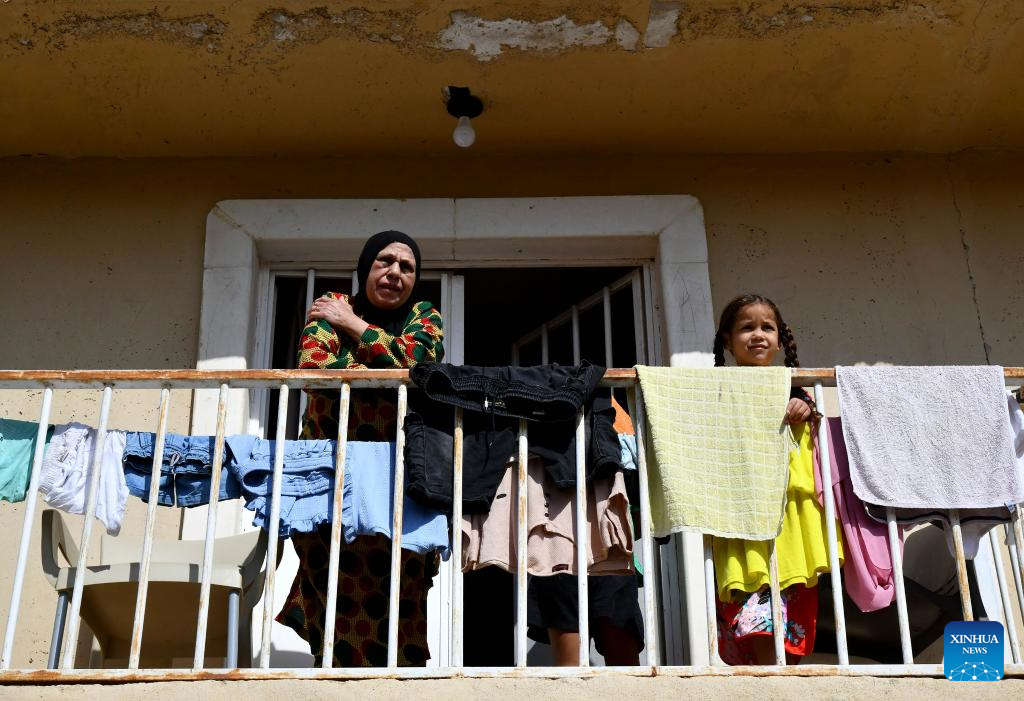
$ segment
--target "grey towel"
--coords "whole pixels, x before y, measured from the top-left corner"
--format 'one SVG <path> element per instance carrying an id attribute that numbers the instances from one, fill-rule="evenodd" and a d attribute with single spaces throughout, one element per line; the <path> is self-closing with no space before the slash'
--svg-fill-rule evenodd
<path id="1" fill-rule="evenodd" d="M 993 527 L 1011 520 L 1011 512 L 1006 506 L 983 509 L 962 509 L 959 513 L 966 559 L 974 559 L 977 554 L 981 538 Z M 941 527 L 945 532 L 948 548 L 951 556 L 955 557 L 955 548 L 953 542 L 949 512 L 938 509 L 895 508 L 894 515 L 896 522 L 902 525 L 912 525 L 920 523 L 933 523 Z M 1024 482 L 1024 413 L 1010 392 L 1006 394 L 1011 442 L 1014 447 L 1018 475 Z M 871 518 L 884 523 L 887 519 L 886 507 L 870 504 L 864 504 L 865 510 Z"/>
<path id="2" fill-rule="evenodd" d="M 854 492 L 867 504 L 924 509 L 980 509 L 1006 506 L 1024 500 L 1024 480 L 1018 472 L 1010 428 L 1002 367 L 991 366 L 927 367 L 836 367 L 841 412 Z"/>

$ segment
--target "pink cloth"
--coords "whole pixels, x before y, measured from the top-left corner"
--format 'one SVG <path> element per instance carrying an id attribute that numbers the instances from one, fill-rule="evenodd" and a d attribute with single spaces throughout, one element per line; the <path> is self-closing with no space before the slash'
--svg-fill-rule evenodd
<path id="1" fill-rule="evenodd" d="M 844 553 L 843 578 L 845 590 L 853 602 L 865 613 L 888 607 L 896 597 L 892 571 L 892 561 L 888 545 L 887 526 L 869 517 L 861 500 L 853 491 L 841 418 L 826 418 L 832 479 L 832 487 L 837 514 L 843 529 Z M 819 502 L 823 502 L 819 448 L 816 443 L 814 466 L 815 485 Z M 900 532 L 900 552 L 903 553 L 903 536 Z"/>
<path id="2" fill-rule="evenodd" d="M 563 573 L 576 574 L 575 525 L 575 488 L 559 490 L 553 484 L 541 458 L 531 456 L 528 463 L 528 543 L 528 573 L 534 576 L 547 576 Z M 588 538 L 588 572 L 592 575 L 632 575 L 634 571 L 630 508 L 622 472 L 618 470 L 613 476 L 594 480 L 588 484 L 587 507 L 590 534 Z M 515 570 L 517 559 L 515 530 L 518 484 L 515 478 L 517 461 L 512 459 L 508 465 L 488 514 L 464 514 L 462 527 L 463 571 L 480 569 L 486 566 L 497 566 L 511 572 Z"/>

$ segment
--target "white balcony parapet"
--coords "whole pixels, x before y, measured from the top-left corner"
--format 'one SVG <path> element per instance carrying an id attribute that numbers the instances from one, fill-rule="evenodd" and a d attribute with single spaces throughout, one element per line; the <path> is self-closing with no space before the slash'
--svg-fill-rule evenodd
<path id="1" fill-rule="evenodd" d="M 898 629 L 904 664 L 850 665 L 840 576 L 833 577 L 832 602 L 836 624 L 837 665 L 787 665 L 783 645 L 777 563 L 772 549 L 771 572 L 775 665 L 753 667 L 726 666 L 718 656 L 714 574 L 710 540 L 707 536 L 700 569 L 681 573 L 689 585 L 703 588 L 708 609 L 706 637 L 688 642 L 708 658 L 711 664 L 683 666 L 663 664 L 658 616 L 657 567 L 651 531 L 644 402 L 634 370 L 608 369 L 601 385 L 625 388 L 636 431 L 640 501 L 640 543 L 645 572 L 643 612 L 648 664 L 637 667 L 591 668 L 589 660 L 585 466 L 585 418 L 582 412 L 577 417 L 576 559 L 578 582 L 580 647 L 577 667 L 528 667 L 526 655 L 527 473 L 528 443 L 525 422 L 521 422 L 518 442 L 518 471 L 515 660 L 508 668 L 464 668 L 462 625 L 461 521 L 463 412 L 455 409 L 453 548 L 455 560 L 451 617 L 451 666 L 428 668 L 398 668 L 398 596 L 404 493 L 403 421 L 407 407 L 408 371 L 398 370 L 141 370 L 0 371 L 0 389 L 43 389 L 36 445 L 0 663 L 0 682 L 121 681 L 212 679 L 355 679 L 379 677 L 425 678 L 464 677 L 588 677 L 598 674 L 698 676 L 942 676 L 942 665 L 914 663 L 897 528 L 890 510 L 888 524 L 897 593 Z M 51 412 L 53 389 L 96 389 L 102 393 L 98 439 L 104 440 L 114 389 L 161 389 L 151 486 L 141 554 L 130 650 L 127 669 L 74 669 L 77 635 L 86 576 L 74 576 L 67 648 L 59 669 L 10 669 L 36 508 L 46 426 Z M 337 565 L 341 548 L 341 522 L 347 419 L 352 388 L 375 388 L 396 393 L 398 410 L 387 668 L 333 668 L 334 625 L 326 625 L 322 668 L 270 669 L 270 628 L 274 615 L 275 569 L 288 397 L 291 389 L 340 389 L 341 402 L 327 590 L 328 611 L 334 610 L 338 595 Z M 210 494 L 220 493 L 229 392 L 233 389 L 280 389 L 270 509 L 261 633 L 263 644 L 255 669 L 207 669 L 205 649 L 217 518 L 216 499 L 211 501 L 207 524 L 193 665 L 191 669 L 139 669 L 151 566 L 158 485 L 172 389 L 220 389 Z M 1024 538 L 1018 508 L 1005 530 L 1016 597 L 1012 596 L 996 531 L 989 533 L 999 597 L 1013 661 L 1006 665 L 1007 676 L 1024 676 L 1015 616 L 1024 617 L 1024 595 L 1021 590 Z M 838 544 L 828 451 L 823 449 L 821 470 L 829 561 L 833 572 L 839 571 Z M 951 512 L 963 620 L 973 620 L 959 514 Z M 75 572 L 84 574 L 96 501 L 100 449 L 90 474 L 92 489 L 83 526 Z M 792 372 L 793 386 L 812 387 L 817 403 L 823 406 L 823 387 L 836 385 L 833 369 L 796 369 Z M 1024 368 L 1005 369 L 1007 386 L 1024 383 Z M 228 649 L 228 665 L 237 665 L 237 651 Z M 826 438 L 824 424 L 817 438 L 822 445 Z M 607 310 L 607 288 L 602 297 Z"/>

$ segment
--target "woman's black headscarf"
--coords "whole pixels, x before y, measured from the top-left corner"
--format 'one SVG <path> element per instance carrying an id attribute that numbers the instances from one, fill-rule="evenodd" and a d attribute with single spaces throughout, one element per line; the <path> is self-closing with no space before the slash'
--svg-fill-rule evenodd
<path id="1" fill-rule="evenodd" d="M 357 275 L 359 286 L 359 292 L 353 300 L 353 310 L 367 322 L 380 327 L 393 335 L 401 332 L 406 318 L 416 300 L 416 288 L 420 279 L 421 265 L 421 253 L 415 241 L 405 233 L 397 231 L 386 231 L 375 234 L 368 239 L 359 257 L 357 267 Z M 393 310 L 385 310 L 374 306 L 365 293 L 368 277 L 374 262 L 382 249 L 395 242 L 407 245 L 413 252 L 416 268 L 413 288 L 405 304 Z"/>

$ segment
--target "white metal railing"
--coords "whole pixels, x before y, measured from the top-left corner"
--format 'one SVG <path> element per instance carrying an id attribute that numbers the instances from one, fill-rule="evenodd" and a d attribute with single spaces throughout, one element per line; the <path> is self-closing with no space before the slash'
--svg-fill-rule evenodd
<path id="1" fill-rule="evenodd" d="M 200 678 L 364 678 L 384 675 L 429 678 L 455 676 L 576 676 L 590 674 L 586 563 L 585 423 L 582 411 L 577 422 L 576 552 L 578 577 L 580 649 L 578 666 L 567 668 L 528 668 L 526 658 L 527 552 L 527 459 L 529 450 L 524 421 L 519 424 L 518 469 L 515 664 L 512 668 L 464 668 L 461 551 L 463 428 L 461 410 L 455 410 L 453 530 L 453 602 L 450 610 L 452 666 L 429 668 L 398 668 L 398 604 L 404 485 L 403 421 L 407 408 L 408 373 L 404 370 L 303 371 L 293 370 L 231 371 L 168 370 L 164 371 L 0 371 L 0 389 L 43 389 L 35 450 L 0 664 L 0 681 L 196 679 Z M 372 388 L 396 392 L 399 422 L 397 433 L 387 668 L 333 668 L 334 625 L 326 625 L 322 669 L 270 669 L 270 635 L 274 612 L 275 571 L 288 392 L 304 388 L 339 389 L 341 399 L 329 558 L 327 611 L 336 610 L 347 423 L 352 388 Z M 205 669 L 205 646 L 209 614 L 218 499 L 211 498 L 208 512 L 193 665 L 190 670 L 139 670 L 139 664 L 148 597 L 159 481 L 170 406 L 170 389 L 219 389 L 210 495 L 220 494 L 229 390 L 234 389 L 280 389 L 269 519 L 260 652 L 256 669 Z M 100 460 L 115 389 L 160 389 L 160 401 L 128 669 L 74 670 L 85 576 L 74 576 L 66 650 L 58 670 L 11 670 L 11 663 L 35 514 L 45 438 L 55 389 L 94 389 L 102 392 L 99 423 L 80 548 L 73 572 L 86 573 L 91 530 L 97 507 Z M 897 525 L 890 509 L 888 519 L 903 665 L 850 665 L 840 576 L 832 576 L 838 665 L 786 665 L 776 556 L 772 548 L 770 573 L 776 665 L 757 667 L 725 666 L 719 657 L 715 613 L 715 583 L 710 538 L 705 537 L 703 570 L 682 573 L 687 582 L 703 584 L 707 609 L 707 638 L 690 641 L 691 649 L 706 646 L 710 666 L 663 665 L 658 631 L 654 564 L 646 454 L 644 405 L 634 370 L 609 369 L 601 384 L 626 388 L 636 432 L 641 506 L 639 537 L 646 571 L 643 613 L 648 665 L 616 668 L 619 673 L 635 675 L 814 675 L 941 676 L 941 665 L 913 663 Z M 1006 667 L 1008 675 L 1024 675 L 1013 607 L 996 530 L 990 532 L 1001 605 L 1014 661 Z M 830 565 L 834 573 L 840 571 L 829 455 L 823 421 L 819 433 L 822 484 Z M 1018 615 L 1024 615 L 1022 555 L 1024 539 L 1018 508 L 1006 530 Z M 964 621 L 973 619 L 958 513 L 950 514 Z M 817 404 L 824 405 L 824 386 L 836 384 L 833 370 L 800 369 L 793 372 L 793 385 L 813 387 Z M 1006 369 L 1006 384 L 1015 385 L 1024 379 L 1024 368 Z"/>

